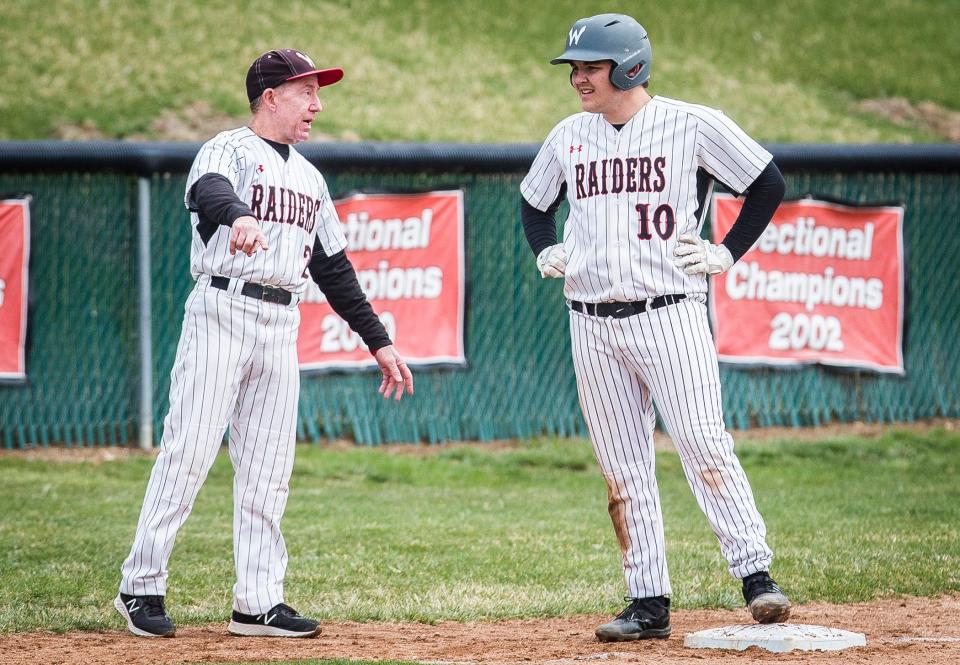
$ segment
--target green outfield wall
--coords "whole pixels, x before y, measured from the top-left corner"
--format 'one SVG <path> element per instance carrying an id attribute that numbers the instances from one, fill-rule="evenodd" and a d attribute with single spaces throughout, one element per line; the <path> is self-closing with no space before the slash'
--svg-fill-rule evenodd
<path id="1" fill-rule="evenodd" d="M 140 182 L 147 183 L 149 194 L 151 383 L 152 441 L 159 441 L 184 303 L 192 284 L 188 266 L 191 227 L 182 203 L 185 175 L 198 144 L 0 144 L 0 193 L 31 194 L 31 251 L 26 382 L 0 384 L 0 447 L 130 445 L 142 427 L 141 333 L 138 324 L 138 210 Z M 377 371 L 303 375 L 298 431 L 302 440 L 323 441 L 344 438 L 364 444 L 583 435 L 586 431 L 578 407 L 561 289 L 555 281 L 540 279 L 518 221 L 518 183 L 537 146 L 417 146 L 360 144 L 306 147 L 304 153 L 322 169 L 335 196 L 354 190 L 464 189 L 466 223 L 466 368 L 422 369 L 416 373 L 416 395 L 397 404 L 379 397 Z M 960 289 L 957 285 L 960 255 L 960 150 L 953 146 L 769 146 L 786 176 L 788 199 L 808 194 L 855 203 L 904 203 L 907 277 L 905 377 L 811 366 L 794 369 L 722 367 L 724 411 L 729 427 L 819 425 L 832 422 L 899 422 L 960 415 Z"/>

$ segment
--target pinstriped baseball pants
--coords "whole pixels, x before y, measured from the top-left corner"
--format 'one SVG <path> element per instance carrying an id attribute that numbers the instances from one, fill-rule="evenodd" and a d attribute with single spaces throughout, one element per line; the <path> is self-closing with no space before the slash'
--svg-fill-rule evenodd
<path id="1" fill-rule="evenodd" d="M 234 556 L 237 580 L 234 589 L 234 609 L 249 614 L 261 614 L 283 600 L 283 583 L 288 557 L 280 526 L 288 495 L 288 483 L 293 468 L 299 379 L 296 344 L 300 316 L 299 309 L 261 301 L 215 289 L 202 280 L 185 302 L 185 319 L 171 376 L 170 408 L 165 420 L 160 451 L 149 479 L 133 545 L 122 567 L 121 592 L 134 595 L 166 595 L 169 560 L 176 534 L 189 515 L 197 495 L 215 459 L 229 422 L 229 453 L 234 469 Z"/>
<path id="2" fill-rule="evenodd" d="M 723 421 L 718 365 L 703 295 L 695 295 L 675 304 L 620 319 L 591 316 L 573 311 L 569 312 L 573 359 L 580 403 L 600 468 L 608 488 L 608 507 L 621 550 L 628 596 L 638 598 L 671 594 L 665 551 L 663 523 L 655 469 L 653 441 L 655 401 L 681 459 L 686 479 L 717 537 L 731 574 L 737 579 L 768 568 L 774 555 L 765 542 L 766 528 Z"/>

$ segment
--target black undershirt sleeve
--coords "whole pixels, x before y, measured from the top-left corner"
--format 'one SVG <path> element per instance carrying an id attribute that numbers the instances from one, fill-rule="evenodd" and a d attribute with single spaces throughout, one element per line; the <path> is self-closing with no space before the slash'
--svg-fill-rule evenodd
<path id="1" fill-rule="evenodd" d="M 197 180 L 191 188 L 190 199 L 190 210 L 198 213 L 198 231 L 205 245 L 219 226 L 231 227 L 236 219 L 245 215 L 254 216 L 252 211 L 236 194 L 230 181 L 222 174 L 208 173 Z"/>
<path id="2" fill-rule="evenodd" d="M 772 159 L 766 167 L 757 177 L 747 190 L 741 212 L 722 242 L 728 249 L 735 261 L 739 260 L 752 246 L 762 234 L 782 200 L 786 190 L 784 178 Z"/>
<path id="3" fill-rule="evenodd" d="M 557 235 L 555 215 L 565 196 L 567 184 L 563 183 L 557 198 L 545 211 L 541 211 L 534 207 L 521 195 L 520 200 L 520 215 L 526 238 L 535 256 L 539 256 L 540 252 L 547 247 L 557 244 Z"/>
<path id="4" fill-rule="evenodd" d="M 334 311 L 347 322 L 351 329 L 358 333 L 373 355 L 379 349 L 392 343 L 383 325 L 374 312 L 359 284 L 355 271 L 344 250 L 328 257 L 318 238 L 315 242 L 313 254 L 308 267 L 313 280 L 324 294 Z"/>

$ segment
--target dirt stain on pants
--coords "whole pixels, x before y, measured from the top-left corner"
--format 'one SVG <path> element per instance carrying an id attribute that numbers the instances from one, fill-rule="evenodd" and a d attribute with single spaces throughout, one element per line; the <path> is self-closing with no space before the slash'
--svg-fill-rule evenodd
<path id="1" fill-rule="evenodd" d="M 623 477 L 604 475 L 608 493 L 608 510 L 622 554 L 626 555 L 629 545 L 629 537 L 627 524 L 626 503 L 624 496 L 624 486 Z"/>

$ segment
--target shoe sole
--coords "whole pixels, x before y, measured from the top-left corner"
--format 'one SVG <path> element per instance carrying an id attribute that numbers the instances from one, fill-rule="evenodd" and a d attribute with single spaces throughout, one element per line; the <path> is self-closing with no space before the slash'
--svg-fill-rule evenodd
<path id="1" fill-rule="evenodd" d="M 611 634 L 601 633 L 599 630 L 595 632 L 598 641 L 605 642 L 617 642 L 634 641 L 644 639 L 664 639 L 669 637 L 671 633 L 671 627 L 657 629 L 648 629 L 638 633 L 622 634 Z"/>
<path id="2" fill-rule="evenodd" d="M 788 599 L 781 594 L 763 594 L 754 599 L 751 603 L 749 607 L 751 614 L 756 621 L 762 624 L 781 623 L 786 622 L 789 618 L 791 609 L 791 605 Z"/>
<path id="3" fill-rule="evenodd" d="M 148 632 L 141 629 L 134 625 L 128 611 L 128 610 L 118 594 L 114 601 L 114 606 L 127 623 L 128 630 L 133 634 L 140 637 L 157 638 L 168 638 L 175 637 L 176 629 L 174 628 L 171 632 L 164 634 L 157 634 Z"/>
<path id="4" fill-rule="evenodd" d="M 255 637 L 309 638 L 320 634 L 322 627 L 318 626 L 314 629 L 310 631 L 292 631 L 266 625 L 241 623 L 231 620 L 228 629 L 229 633 L 236 636 Z"/>

